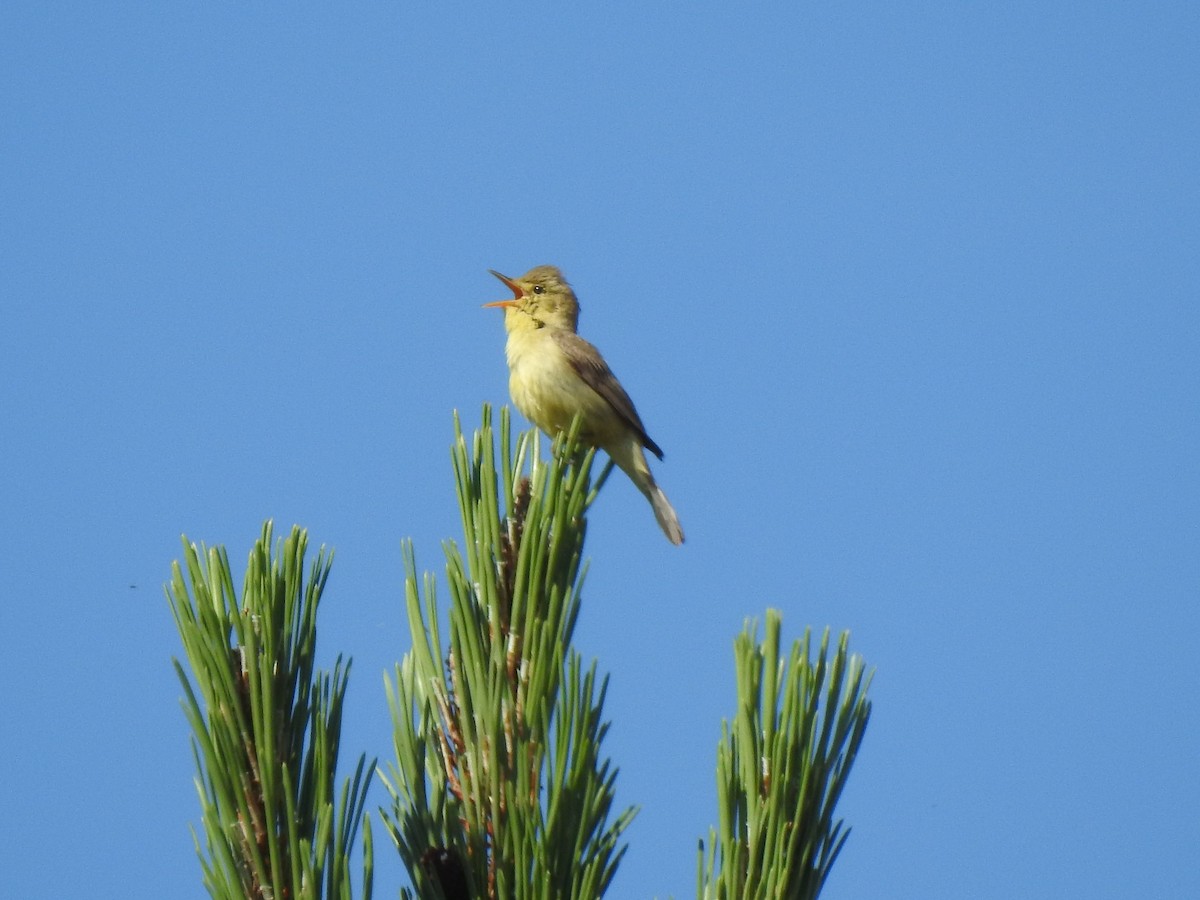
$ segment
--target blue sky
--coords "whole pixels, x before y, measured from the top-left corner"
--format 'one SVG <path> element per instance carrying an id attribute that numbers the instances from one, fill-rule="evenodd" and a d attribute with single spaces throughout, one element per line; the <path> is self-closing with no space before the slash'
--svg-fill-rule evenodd
<path id="1" fill-rule="evenodd" d="M 873 719 L 840 811 L 853 829 L 826 898 L 1178 897 L 1200 895 L 1200 672 L 1193 657 L 1200 626 L 1200 119 L 1200 13 L 1192 3 L 899 4 L 561 8 L 123 4 L 67 7 L 17 1 L 0 9 L 0 298 L 0 529 L 6 597 L 0 609 L 9 821 L 0 828 L 12 896 L 204 897 L 187 824 L 198 819 L 187 730 L 169 660 L 181 651 L 161 589 L 183 533 L 243 558 L 267 516 L 337 550 L 322 617 L 322 651 L 353 655 L 346 754 L 389 752 L 382 674 L 406 651 L 400 539 L 413 537 L 421 566 L 441 571 L 441 540 L 459 535 L 449 459 L 453 409 L 474 425 L 483 402 L 507 402 L 501 315 L 479 305 L 507 294 L 487 273 L 559 264 L 582 300 L 581 332 L 603 350 L 667 457 L 654 467 L 688 531 L 684 548 L 669 546 L 637 491 L 614 477 L 593 514 L 579 647 L 610 674 L 608 751 L 620 769 L 619 801 L 642 805 L 612 897 L 693 896 L 696 842 L 714 820 L 715 745 L 732 700 L 732 639 L 746 618 L 781 608 L 786 639 L 831 625 L 876 669 Z M 402 871 L 382 840 L 377 895 L 394 897 Z"/>

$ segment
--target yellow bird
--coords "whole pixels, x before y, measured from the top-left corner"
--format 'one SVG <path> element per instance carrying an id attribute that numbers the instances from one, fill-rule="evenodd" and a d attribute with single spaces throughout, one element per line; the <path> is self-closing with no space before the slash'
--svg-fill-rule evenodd
<path id="1" fill-rule="evenodd" d="M 506 355 L 510 373 L 509 387 L 512 399 L 522 414 L 550 437 L 569 429 L 576 413 L 581 413 L 580 439 L 605 450 L 650 502 L 659 525 L 672 544 L 679 545 L 685 540 L 677 514 L 651 474 L 643 447 L 662 459 L 664 453 L 647 434 L 633 403 L 596 348 L 576 333 L 580 307 L 574 293 L 557 267 L 537 266 L 516 280 L 489 269 L 513 292 L 515 298 L 484 304 L 505 309 Z"/>

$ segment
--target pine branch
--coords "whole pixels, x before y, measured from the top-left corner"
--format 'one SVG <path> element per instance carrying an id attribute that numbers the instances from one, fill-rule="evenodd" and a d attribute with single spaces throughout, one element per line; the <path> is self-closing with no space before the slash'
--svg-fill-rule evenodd
<path id="1" fill-rule="evenodd" d="M 223 548 L 204 549 L 184 540 L 185 569 L 176 561 L 167 594 L 183 643 L 192 677 L 176 659 L 175 667 L 185 693 L 184 709 L 192 729 L 205 844 L 195 838 L 208 893 L 219 900 L 349 900 L 352 896 L 350 862 L 360 823 L 364 824 L 363 897 L 371 897 L 373 854 L 369 819 L 362 815 L 373 764 L 362 757 L 339 793 L 335 789 L 342 709 L 351 664 L 338 657 L 332 674 L 315 670 L 316 613 L 332 561 L 322 547 L 304 580 L 307 533 L 296 527 L 272 549 L 272 524 L 267 522 L 251 553 L 241 599 L 236 594 L 227 554 Z"/>
<path id="2" fill-rule="evenodd" d="M 749 622 L 735 643 L 738 710 L 732 722 L 725 722 L 718 752 L 719 829 L 710 831 L 708 854 L 701 840 L 698 864 L 698 899 L 703 900 L 778 900 L 812 900 L 817 897 L 850 831 L 834 818 L 835 808 L 864 735 L 872 706 L 865 696 L 871 679 L 859 657 L 848 655 L 848 633 L 842 632 L 833 659 L 829 658 L 829 630 L 825 631 L 815 658 L 810 653 L 811 631 L 794 644 L 787 659 L 780 658 L 781 617 L 776 610 L 767 610 L 765 640 L 756 644 L 757 625 Z"/>
<path id="3" fill-rule="evenodd" d="M 482 426 L 469 445 L 457 424 L 453 460 L 466 541 L 462 549 L 446 543 L 449 642 L 443 643 L 434 579 L 429 574 L 419 583 L 412 545 L 406 545 L 406 605 L 413 645 L 386 685 L 393 721 L 396 759 L 384 780 L 393 800 L 383 818 L 421 898 L 599 898 L 608 887 L 624 852 L 621 836 L 635 812 L 629 808 L 613 816 L 616 770 L 600 753 L 607 726 L 601 715 L 607 680 L 597 676 L 595 664 L 585 667 L 571 644 L 585 568 L 582 561 L 587 509 L 607 471 L 592 485 L 593 452 L 576 450 L 572 436 L 556 441 L 550 460 L 541 459 L 536 432 L 522 434 L 513 445 L 507 409 L 500 411 L 500 468 L 489 408 L 485 407 Z"/>

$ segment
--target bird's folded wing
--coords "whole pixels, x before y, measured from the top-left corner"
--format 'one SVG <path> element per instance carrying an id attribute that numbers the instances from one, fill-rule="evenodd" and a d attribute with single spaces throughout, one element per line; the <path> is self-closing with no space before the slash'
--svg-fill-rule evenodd
<path id="1" fill-rule="evenodd" d="M 576 372 L 585 383 L 605 400 L 619 416 L 633 428 L 645 447 L 662 460 L 663 451 L 648 435 L 632 402 L 599 353 L 591 344 L 573 332 L 561 329 L 554 329 L 553 336 Z"/>

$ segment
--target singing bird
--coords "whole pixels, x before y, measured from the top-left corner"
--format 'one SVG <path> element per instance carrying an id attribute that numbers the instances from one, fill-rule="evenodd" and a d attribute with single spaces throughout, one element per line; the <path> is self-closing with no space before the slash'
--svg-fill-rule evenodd
<path id="1" fill-rule="evenodd" d="M 509 390 L 515 405 L 526 418 L 550 436 L 569 429 L 576 413 L 581 413 L 580 439 L 604 450 L 649 500 L 659 525 L 672 544 L 679 545 L 685 539 L 677 514 L 652 476 L 643 447 L 662 459 L 664 453 L 650 437 L 629 397 L 596 348 L 577 334 L 579 306 L 576 296 L 558 268 L 548 265 L 535 267 L 516 280 L 488 270 L 511 290 L 515 297 L 484 305 L 505 309 L 506 355 L 510 371 Z"/>

